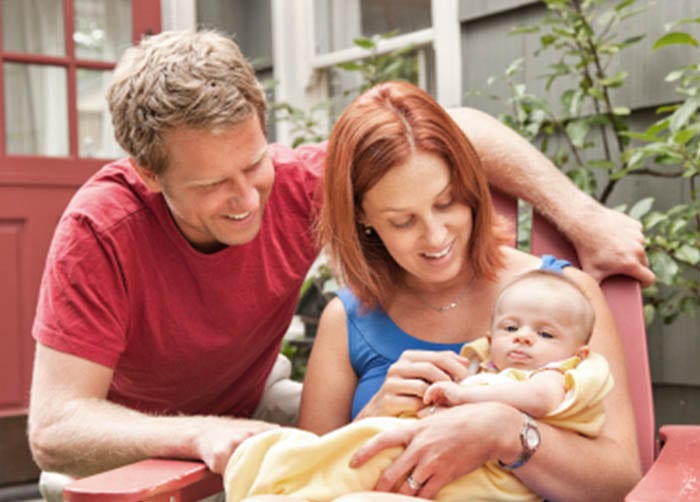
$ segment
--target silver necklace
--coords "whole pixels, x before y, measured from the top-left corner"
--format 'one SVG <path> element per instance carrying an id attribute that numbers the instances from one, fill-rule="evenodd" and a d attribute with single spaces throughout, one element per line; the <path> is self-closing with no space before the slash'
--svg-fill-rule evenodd
<path id="1" fill-rule="evenodd" d="M 470 285 L 474 277 L 473 275 L 467 282 L 463 290 L 457 298 L 445 305 L 434 305 L 426 300 L 420 295 L 418 293 L 414 293 L 415 297 L 422 303 L 427 307 L 439 313 L 443 313 L 457 308 L 466 296 Z"/>

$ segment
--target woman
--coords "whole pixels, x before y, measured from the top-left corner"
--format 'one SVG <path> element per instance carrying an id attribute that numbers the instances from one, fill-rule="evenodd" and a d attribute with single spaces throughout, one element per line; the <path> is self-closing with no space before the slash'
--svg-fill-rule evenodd
<path id="1" fill-rule="evenodd" d="M 300 426 L 321 435 L 359 417 L 428 414 L 422 407 L 424 390 L 434 382 L 462 379 L 466 374 L 465 362 L 455 353 L 463 343 L 486 335 L 496 294 L 517 275 L 541 266 L 541 259 L 507 247 L 504 226 L 494 213 L 485 177 L 474 149 L 445 111 L 426 93 L 408 83 L 392 82 L 378 85 L 355 100 L 340 117 L 333 130 L 328 147 L 324 200 L 318 232 L 337 271 L 349 288 L 328 304 L 322 316 L 304 382 Z M 633 415 L 626 381 L 623 352 L 613 322 L 597 283 L 583 272 L 568 267 L 565 274 L 581 286 L 592 300 L 597 318 L 590 347 L 608 359 L 616 383 L 606 402 L 606 421 L 600 436 L 592 440 L 539 423 L 540 444 L 528 452 L 531 458 L 513 471 L 530 489 L 547 499 L 621 499 L 640 477 Z M 382 449 L 402 445 L 406 450 L 384 471 L 376 490 L 430 498 L 444 485 L 491 459 L 514 465 L 527 451 L 520 437 L 525 426 L 520 411 L 499 402 L 460 405 L 426 417 L 407 428 L 382 434 L 368 442 L 354 457 L 354 465 L 360 465 Z"/>

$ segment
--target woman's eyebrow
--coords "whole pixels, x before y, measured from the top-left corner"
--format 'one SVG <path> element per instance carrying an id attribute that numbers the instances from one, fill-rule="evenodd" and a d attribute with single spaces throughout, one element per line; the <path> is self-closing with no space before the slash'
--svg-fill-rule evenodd
<path id="1" fill-rule="evenodd" d="M 389 212 L 401 212 L 409 210 L 407 209 L 409 208 L 391 207 L 385 207 L 387 208 L 383 208 L 378 212 L 382 213 Z M 436 199 L 443 195 L 443 194 L 451 188 L 451 182 L 448 182 L 444 188 L 439 192 L 435 195 L 434 199 Z"/>

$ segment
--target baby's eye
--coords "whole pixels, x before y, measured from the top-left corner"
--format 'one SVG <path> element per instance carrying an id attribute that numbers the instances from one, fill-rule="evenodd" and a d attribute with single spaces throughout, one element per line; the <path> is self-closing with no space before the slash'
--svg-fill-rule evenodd
<path id="1" fill-rule="evenodd" d="M 505 331 L 510 332 L 515 332 L 518 330 L 517 326 L 513 325 L 509 325 L 505 327 Z"/>
<path id="2" fill-rule="evenodd" d="M 547 339 L 551 339 L 554 338 L 552 334 L 546 331 L 542 331 L 538 334 L 543 338 Z"/>

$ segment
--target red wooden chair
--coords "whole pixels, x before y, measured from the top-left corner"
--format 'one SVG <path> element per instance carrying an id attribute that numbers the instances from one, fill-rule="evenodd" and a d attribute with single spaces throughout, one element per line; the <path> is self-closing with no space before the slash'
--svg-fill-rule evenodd
<path id="1" fill-rule="evenodd" d="M 663 447 L 658 457 L 659 443 L 656 437 L 651 382 L 640 284 L 634 280 L 623 276 L 616 276 L 603 281 L 602 288 L 614 317 L 624 347 L 635 414 L 641 464 L 645 476 L 626 498 L 626 502 L 677 501 L 700 500 L 700 426 L 663 426 L 659 435 Z M 103 473 L 73 481 L 64 490 L 64 500 L 75 502 L 194 501 L 222 490 L 221 476 L 211 473 L 201 462 L 163 459 L 149 459 Z M 577 264 L 578 260 L 572 247 L 554 227 L 541 217 L 535 214 L 532 233 L 532 254 L 551 254 Z M 515 223 L 516 202 L 496 192 L 494 199 L 498 210 Z"/>

